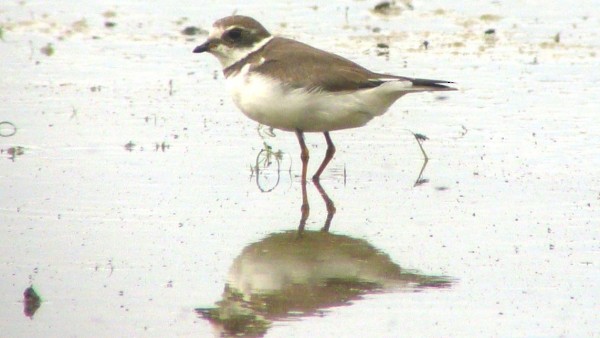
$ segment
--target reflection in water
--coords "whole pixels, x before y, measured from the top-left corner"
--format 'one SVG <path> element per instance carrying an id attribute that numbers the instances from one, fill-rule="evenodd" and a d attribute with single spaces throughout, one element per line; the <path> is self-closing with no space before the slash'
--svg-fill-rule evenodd
<path id="1" fill-rule="evenodd" d="M 0 137 L 11 137 L 15 135 L 17 131 L 17 128 L 15 124 L 11 122 L 7 121 L 1 121 L 0 124 Z"/>
<path id="2" fill-rule="evenodd" d="M 403 269 L 391 260 L 388 255 L 378 250 L 365 240 L 329 233 L 331 222 L 336 211 L 335 205 L 316 177 L 311 180 L 327 206 L 327 217 L 320 232 L 305 230 L 309 209 L 307 194 L 306 167 L 304 163 L 302 179 L 302 204 L 300 222 L 297 230 L 271 234 L 262 240 L 246 247 L 232 265 L 222 298 L 215 307 L 195 309 L 197 313 L 211 323 L 221 336 L 263 336 L 273 322 L 321 314 L 325 309 L 348 304 L 366 294 L 381 292 L 407 291 L 420 289 L 449 287 L 452 281 L 450 277 L 425 275 L 415 271 Z M 260 190 L 264 192 L 271 192 L 280 182 L 282 151 L 274 152 L 271 146 L 264 142 L 264 148 L 259 151 L 252 173 Z M 422 177 L 428 158 L 420 143 L 428 138 L 413 133 L 424 155 L 424 162 L 414 186 L 428 182 Z M 276 165 L 276 179 L 264 174 L 266 169 Z M 299 138 L 303 147 L 303 139 Z"/>
<path id="3" fill-rule="evenodd" d="M 26 317 L 32 318 L 41 305 L 41 298 L 37 293 L 31 285 L 25 290 L 23 294 L 24 300 L 24 313 Z"/>
<path id="4" fill-rule="evenodd" d="M 214 308 L 204 308 L 196 310 L 201 316 L 209 321 L 224 335 L 252 335 L 259 336 L 265 333 L 272 322 L 301 317 L 321 314 L 324 309 L 348 304 L 366 294 L 384 292 L 449 287 L 451 282 L 450 278 L 439 276 L 431 276 L 403 269 L 392 261 L 388 255 L 381 252 L 364 240 L 322 231 L 311 231 L 305 230 L 300 238 L 295 230 L 275 233 L 258 242 L 247 246 L 235 260 L 230 270 L 229 280 L 225 286 L 222 300 L 218 302 Z"/>
<path id="5" fill-rule="evenodd" d="M 428 137 L 423 134 L 417 133 L 415 133 L 409 130 L 412 133 L 416 140 L 423 155 L 423 164 L 420 171 L 418 176 L 413 186 L 415 187 L 418 186 L 428 183 L 428 179 L 423 178 L 423 174 L 427 164 L 429 160 L 429 158 L 424 149 L 422 145 L 423 142 L 429 139 Z"/>
<path id="6" fill-rule="evenodd" d="M 274 136 L 272 129 L 266 133 L 260 126 L 258 131 L 263 140 L 263 147 L 257 154 L 255 164 L 251 168 L 251 174 L 250 179 L 255 178 L 256 184 L 260 191 L 265 192 L 271 192 L 279 185 L 282 171 L 282 165 L 284 161 L 284 153 L 280 150 L 274 151 L 273 148 L 266 140 L 265 134 L 270 137 Z M 327 216 L 322 230 L 328 231 L 336 211 L 335 205 L 333 201 L 322 186 L 318 177 L 313 177 L 312 182 L 319 193 L 325 204 L 327 212 Z M 423 175 L 429 159 L 421 143 L 428 140 L 428 136 L 410 131 L 415 138 L 423 155 L 423 162 L 416 180 L 413 186 L 419 186 L 430 182 Z M 301 218 L 299 226 L 300 233 L 304 228 L 310 212 L 310 207 L 308 203 L 306 173 L 303 165 L 303 175 L 301 179 L 302 195 Z M 291 162 L 285 172 L 291 177 Z M 329 160 L 324 161 L 325 165 Z M 302 147 L 303 141 L 300 142 Z"/>
<path id="7" fill-rule="evenodd" d="M 281 150 L 275 151 L 273 150 L 272 146 L 265 142 L 263 142 L 263 148 L 258 153 L 256 157 L 255 165 L 251 167 L 251 178 L 255 177 L 257 186 L 261 192 L 271 192 L 279 185 L 280 181 L 284 154 Z M 273 178 L 269 169 L 274 169 L 275 177 Z M 291 175 L 291 162 L 287 172 Z"/>
<path id="8" fill-rule="evenodd" d="M 287 169 L 282 167 L 284 160 L 284 152 L 280 150 L 275 151 L 272 146 L 267 142 L 268 138 L 272 138 L 276 136 L 273 128 L 259 124 L 257 128 L 257 132 L 259 136 L 263 141 L 263 147 L 257 154 L 255 163 L 251 168 L 251 179 L 255 177 L 257 187 L 258 187 L 261 192 L 271 192 L 280 184 L 281 172 L 285 169 L 290 177 L 291 179 L 291 160 L 287 168 Z"/>

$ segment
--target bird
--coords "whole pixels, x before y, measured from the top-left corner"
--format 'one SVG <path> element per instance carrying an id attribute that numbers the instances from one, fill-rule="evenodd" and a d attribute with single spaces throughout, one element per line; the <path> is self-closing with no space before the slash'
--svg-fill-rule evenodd
<path id="1" fill-rule="evenodd" d="M 252 17 L 240 15 L 231 15 L 215 21 L 206 41 L 193 49 L 193 53 L 209 53 L 216 57 L 220 64 L 235 105 L 249 118 L 261 124 L 285 131 L 295 132 L 301 149 L 302 171 L 302 183 L 306 182 L 309 153 L 303 133 L 314 132 L 323 133 L 327 144 L 326 155 L 312 178 L 316 184 L 337 151 L 329 132 L 363 126 L 375 117 L 384 114 L 394 102 L 406 94 L 420 92 L 451 91 L 457 89 L 448 86 L 454 82 L 449 81 L 414 78 L 373 72 L 343 57 L 292 39 L 272 35 L 264 26 Z"/>

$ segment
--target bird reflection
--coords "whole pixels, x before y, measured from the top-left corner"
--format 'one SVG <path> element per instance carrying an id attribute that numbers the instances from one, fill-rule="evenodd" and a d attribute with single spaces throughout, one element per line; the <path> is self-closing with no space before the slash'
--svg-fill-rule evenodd
<path id="1" fill-rule="evenodd" d="M 259 336 L 264 335 L 273 322 L 308 316 L 321 315 L 325 309 L 349 304 L 367 294 L 383 292 L 395 292 L 448 287 L 452 284 L 449 277 L 427 275 L 411 270 L 405 270 L 391 260 L 388 255 L 380 251 L 364 240 L 322 231 L 305 230 L 300 238 L 295 230 L 272 234 L 260 241 L 247 246 L 234 261 L 221 300 L 216 303 L 216 307 L 196 309 L 197 313 L 210 322 L 221 335 L 230 336 L 238 335 Z"/>
<path id="2" fill-rule="evenodd" d="M 302 206 L 298 229 L 270 234 L 265 238 L 244 248 L 232 264 L 222 297 L 213 307 L 196 309 L 197 314 L 210 322 L 220 336 L 263 336 L 274 322 L 323 314 L 329 308 L 346 305 L 368 294 L 376 293 L 410 291 L 450 287 L 453 280 L 449 277 L 423 274 L 417 271 L 404 269 L 392 261 L 388 255 L 377 249 L 365 240 L 328 232 L 337 208 L 317 178 L 311 181 L 326 204 L 327 216 L 321 231 L 305 230 L 309 209 L 307 195 L 307 181 L 302 179 Z M 280 183 L 281 173 L 287 171 L 282 166 L 284 159 L 282 151 L 276 151 L 265 141 L 264 146 L 258 153 L 252 171 L 251 178 L 255 178 L 259 189 L 264 192 L 273 191 Z M 414 186 L 426 183 L 422 176 L 428 159 L 424 151 L 425 160 Z M 426 137 L 414 134 L 420 144 Z"/>
<path id="3" fill-rule="evenodd" d="M 195 309 L 199 315 L 210 322 L 220 336 L 263 336 L 274 322 L 303 317 L 321 315 L 329 308 L 347 305 L 367 294 L 445 288 L 451 285 L 452 279 L 444 276 L 427 275 L 417 271 L 404 269 L 392 261 L 388 255 L 377 249 L 365 240 L 323 231 L 302 230 L 302 236 L 298 236 L 299 231 L 295 230 L 271 234 L 258 242 L 248 245 L 233 262 L 222 298 L 214 307 Z"/>

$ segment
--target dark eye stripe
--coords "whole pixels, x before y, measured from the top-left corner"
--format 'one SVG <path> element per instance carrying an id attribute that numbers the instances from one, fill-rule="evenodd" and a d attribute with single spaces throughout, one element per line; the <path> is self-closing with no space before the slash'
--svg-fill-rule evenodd
<path id="1" fill-rule="evenodd" d="M 227 36 L 233 40 L 235 40 L 239 39 L 242 35 L 242 29 L 238 28 L 233 28 L 227 32 Z"/>

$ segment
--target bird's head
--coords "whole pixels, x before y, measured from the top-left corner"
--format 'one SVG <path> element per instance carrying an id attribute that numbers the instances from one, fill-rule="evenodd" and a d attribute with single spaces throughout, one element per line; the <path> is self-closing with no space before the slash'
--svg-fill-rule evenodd
<path id="1" fill-rule="evenodd" d="M 195 53 L 200 53 L 207 52 L 217 57 L 224 69 L 247 56 L 248 54 L 257 49 L 261 43 L 272 36 L 259 22 L 252 18 L 247 16 L 233 15 L 217 20 L 213 25 L 207 40 L 192 51 Z"/>

